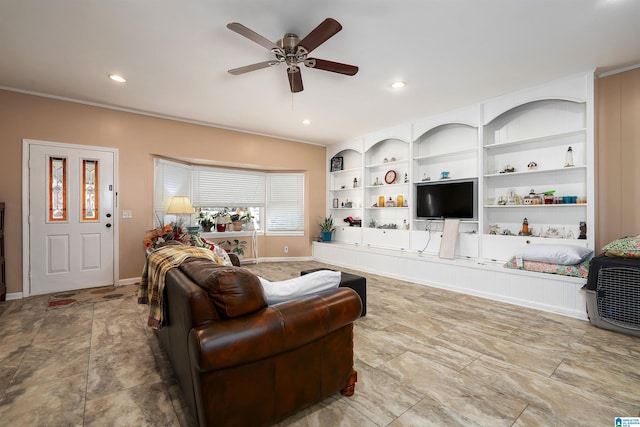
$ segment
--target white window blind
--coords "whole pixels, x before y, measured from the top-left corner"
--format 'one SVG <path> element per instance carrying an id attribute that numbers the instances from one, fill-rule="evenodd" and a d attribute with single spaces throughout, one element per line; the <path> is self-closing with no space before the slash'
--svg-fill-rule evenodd
<path id="1" fill-rule="evenodd" d="M 265 178 L 264 173 L 238 170 L 230 170 L 206 167 L 193 167 L 193 196 L 192 205 L 200 207 L 245 206 L 264 207 L 265 203 Z"/>
<path id="2" fill-rule="evenodd" d="M 154 220 L 159 219 L 165 224 L 175 220 L 175 215 L 166 215 L 166 211 L 173 196 L 191 196 L 191 177 L 192 167 L 185 165 L 160 159 L 155 159 L 154 175 L 154 200 L 153 204 L 154 214 Z"/>
<path id="3" fill-rule="evenodd" d="M 266 234 L 304 235 L 304 174 L 300 173 L 272 174 L 267 174 L 267 203 L 266 226 Z"/>

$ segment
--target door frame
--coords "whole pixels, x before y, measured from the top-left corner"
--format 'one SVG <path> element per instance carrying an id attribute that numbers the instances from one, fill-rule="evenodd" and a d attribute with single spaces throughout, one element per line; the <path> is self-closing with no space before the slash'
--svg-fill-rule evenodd
<path id="1" fill-rule="evenodd" d="M 119 284 L 119 216 L 118 193 L 118 149 L 114 148 L 97 146 L 63 143 L 50 141 L 29 139 L 23 139 L 22 174 L 22 276 L 23 287 L 22 297 L 25 298 L 31 295 L 30 264 L 30 216 L 29 195 L 30 177 L 29 164 L 30 150 L 32 145 L 45 145 L 51 147 L 57 147 L 69 149 L 80 149 L 109 152 L 113 154 L 113 175 L 114 189 L 113 212 L 113 269 L 112 273 L 114 286 Z"/>

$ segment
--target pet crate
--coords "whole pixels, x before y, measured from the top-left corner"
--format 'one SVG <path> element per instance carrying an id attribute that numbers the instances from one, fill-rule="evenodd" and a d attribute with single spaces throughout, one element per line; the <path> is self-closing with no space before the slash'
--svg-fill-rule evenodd
<path id="1" fill-rule="evenodd" d="M 636 336 L 640 336 L 640 260 L 616 257 L 599 256 L 592 259 L 587 282 L 584 288 L 587 294 L 587 313 L 592 324 L 601 328 Z"/>

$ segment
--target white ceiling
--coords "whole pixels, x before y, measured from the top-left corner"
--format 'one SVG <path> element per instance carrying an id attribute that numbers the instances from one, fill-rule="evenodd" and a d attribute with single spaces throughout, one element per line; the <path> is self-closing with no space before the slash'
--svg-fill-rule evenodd
<path id="1" fill-rule="evenodd" d="M 632 0 L 149 0 L 0 0 L 0 87 L 102 104 L 295 140 L 329 145 L 378 130 L 466 105 L 504 93 L 591 69 L 608 70 L 640 64 L 640 1 Z M 226 28 L 226 24 L 237 21 L 274 42 L 290 31 L 303 37 L 328 16 L 337 19 L 344 29 L 315 50 L 310 56 L 360 66 L 360 71 L 353 77 L 302 67 L 304 92 L 291 95 L 284 64 L 233 77 L 226 70 L 271 59 L 271 52 Z M 116 84 L 106 77 L 117 72 L 129 79 L 125 85 Z M 388 85 L 397 78 L 408 82 L 403 90 L 392 90 Z M 306 117 L 313 122 L 308 127 L 301 124 Z"/>

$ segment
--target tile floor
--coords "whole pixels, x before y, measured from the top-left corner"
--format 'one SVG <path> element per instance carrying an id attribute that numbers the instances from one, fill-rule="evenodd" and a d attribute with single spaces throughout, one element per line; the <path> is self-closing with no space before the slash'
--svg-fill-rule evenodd
<path id="1" fill-rule="evenodd" d="M 614 426 L 614 416 L 640 416 L 640 339 L 599 329 L 583 321 L 363 273 L 368 279 L 368 315 L 355 323 L 355 365 L 359 373 L 355 396 L 349 398 L 336 395 L 281 422 L 281 426 L 584 426 Z M 48 296 L 0 303 L 0 426 L 193 426 L 194 420 L 184 404 L 170 367 L 153 334 L 145 325 L 145 307 L 137 305 L 132 297 L 96 303 L 86 303 L 47 309 Z M 300 270 L 324 266 L 313 261 L 249 265 L 245 267 L 273 281 L 297 276 Z"/>

